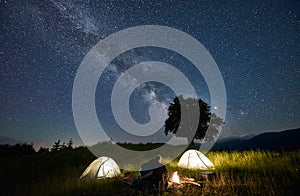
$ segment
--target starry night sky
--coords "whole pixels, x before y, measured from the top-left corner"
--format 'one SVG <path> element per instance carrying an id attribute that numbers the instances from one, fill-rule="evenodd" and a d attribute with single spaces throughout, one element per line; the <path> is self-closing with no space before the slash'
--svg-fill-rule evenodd
<path id="1" fill-rule="evenodd" d="M 33 1 L 0 0 L 0 135 L 14 138 L 18 140 L 44 145 L 48 145 L 59 139 L 67 141 L 71 138 L 79 145 L 81 141 L 76 129 L 72 112 L 72 91 L 74 78 L 78 68 L 84 57 L 97 42 L 111 34 L 120 30 L 139 25 L 162 25 L 178 29 L 191 35 L 204 45 L 216 62 L 223 77 L 227 95 L 227 107 L 226 122 L 220 137 L 239 136 L 257 134 L 268 131 L 278 131 L 300 127 L 300 109 L 299 22 L 300 4 L 294 1 L 235 1 L 229 2 L 215 1 L 185 1 L 181 3 L 177 1 L 160 2 L 142 1 L 69 1 L 48 0 Z M 201 75 L 196 74 L 191 63 L 174 52 L 158 48 L 146 47 L 129 51 L 121 55 L 109 65 L 98 84 L 96 93 L 97 116 L 110 128 L 112 137 L 122 137 L 118 132 L 111 113 L 106 105 L 114 83 L 121 73 L 136 63 L 151 60 L 162 61 L 173 65 L 184 73 L 196 88 L 199 97 L 210 103 L 210 97 L 207 87 Z M 130 105 L 133 118 L 138 122 L 143 123 L 149 121 L 147 108 L 155 100 L 167 105 L 175 95 L 168 87 L 158 83 L 147 83 L 136 90 L 131 98 Z M 98 97 L 99 92 L 106 93 L 105 97 Z"/>

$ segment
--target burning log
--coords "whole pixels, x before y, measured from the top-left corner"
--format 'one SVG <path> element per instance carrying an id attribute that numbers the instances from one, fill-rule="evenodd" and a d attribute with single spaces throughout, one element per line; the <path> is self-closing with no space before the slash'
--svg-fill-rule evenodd
<path id="1" fill-rule="evenodd" d="M 171 188 L 180 187 L 184 186 L 184 184 L 192 184 L 200 187 L 201 185 L 198 183 L 196 183 L 194 178 L 190 178 L 179 176 L 177 171 L 175 171 L 169 181 L 169 186 L 167 187 L 173 187 Z"/>
<path id="2" fill-rule="evenodd" d="M 177 172 L 178 171 L 175 171 L 172 177 L 171 182 L 175 183 L 176 184 L 180 184 L 180 178 Z"/>

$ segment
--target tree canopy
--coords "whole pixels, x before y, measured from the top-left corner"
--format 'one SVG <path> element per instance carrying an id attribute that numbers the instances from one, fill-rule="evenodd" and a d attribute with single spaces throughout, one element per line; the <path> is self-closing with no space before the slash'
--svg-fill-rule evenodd
<path id="1" fill-rule="evenodd" d="M 205 137 L 205 141 L 214 141 L 214 138 L 219 135 L 218 127 L 225 123 L 222 119 L 215 114 L 210 112 L 210 106 L 205 102 L 201 99 L 191 98 L 185 98 L 181 95 L 174 98 L 173 103 L 170 103 L 168 110 L 168 116 L 169 116 L 165 122 L 165 134 L 173 133 L 178 137 L 186 137 L 188 140 L 188 142 L 193 142 L 195 138 L 201 140 Z M 209 125 L 210 127 L 210 134 L 206 135 Z"/>

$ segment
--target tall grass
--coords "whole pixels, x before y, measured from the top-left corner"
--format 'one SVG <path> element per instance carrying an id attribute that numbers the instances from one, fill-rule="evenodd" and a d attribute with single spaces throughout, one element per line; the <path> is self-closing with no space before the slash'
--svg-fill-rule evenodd
<path id="1" fill-rule="evenodd" d="M 159 191 L 159 194 L 164 195 L 295 195 L 300 191 L 298 187 L 300 183 L 299 171 L 300 163 L 300 151 L 288 152 L 250 151 L 242 152 L 210 152 L 206 155 L 215 165 L 216 169 L 214 173 L 206 178 L 201 177 L 201 171 L 197 170 L 188 170 L 177 167 L 177 160 L 167 164 L 167 168 L 170 173 L 177 171 L 183 176 L 194 178 L 196 182 L 200 183 L 201 187 L 190 185 L 184 186 L 180 188 L 171 188 Z M 80 181 L 79 177 L 84 170 L 95 157 L 84 149 L 76 149 L 71 151 L 65 152 L 47 153 L 43 155 L 38 154 L 34 155 L 4 159 L 1 160 L 0 167 L 1 176 L 4 180 L 1 184 L 1 195 L 142 195 L 146 192 L 137 192 L 133 189 L 119 177 L 109 179 L 84 182 Z M 129 163 L 125 169 L 131 170 L 131 166 Z M 133 172 L 134 177 L 137 177 L 138 172 Z M 164 159 L 165 163 L 171 160 Z M 124 169 L 122 173 L 127 172 Z"/>
<path id="2" fill-rule="evenodd" d="M 212 191 L 216 191 L 220 194 L 249 195 L 285 195 L 294 194 L 299 191 L 298 185 L 300 182 L 299 174 L 300 158 L 300 151 L 292 152 L 280 152 L 258 151 L 247 151 L 243 152 L 211 152 L 207 155 L 216 167 L 216 178 L 213 180 L 206 183 L 204 193 L 209 193 Z"/>

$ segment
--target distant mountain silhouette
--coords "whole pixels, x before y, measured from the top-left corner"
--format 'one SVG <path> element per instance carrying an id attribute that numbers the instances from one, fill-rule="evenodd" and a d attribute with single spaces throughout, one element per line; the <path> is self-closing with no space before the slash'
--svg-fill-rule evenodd
<path id="1" fill-rule="evenodd" d="M 261 134 L 260 134 L 249 139 L 238 138 L 226 139 L 216 142 L 216 143 L 213 148 L 215 150 L 254 150 L 258 149 L 265 150 L 295 150 L 300 149 L 300 141 L 299 143 L 300 135 L 300 128 L 297 129 L 278 132 L 268 132 Z"/>
<path id="2" fill-rule="evenodd" d="M 223 138 L 218 140 L 218 142 L 226 142 L 234 140 L 247 140 L 252 138 L 256 136 L 257 135 L 252 134 L 250 135 L 241 136 L 239 137 L 240 136 L 235 136 Z"/>
<path id="3" fill-rule="evenodd" d="M 23 141 L 17 140 L 17 139 L 5 136 L 0 136 L 0 145 L 6 144 L 10 145 L 14 145 L 18 143 L 24 143 Z"/>

